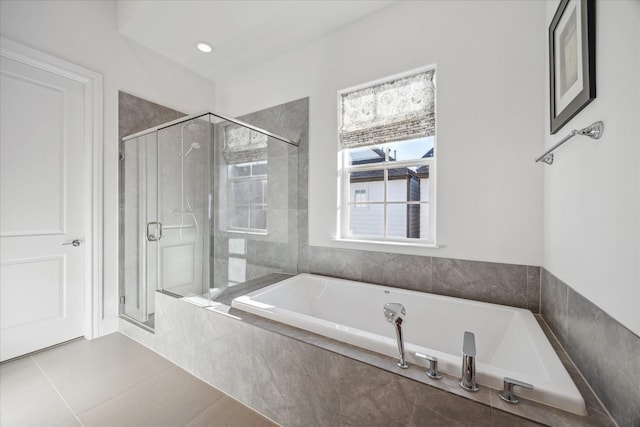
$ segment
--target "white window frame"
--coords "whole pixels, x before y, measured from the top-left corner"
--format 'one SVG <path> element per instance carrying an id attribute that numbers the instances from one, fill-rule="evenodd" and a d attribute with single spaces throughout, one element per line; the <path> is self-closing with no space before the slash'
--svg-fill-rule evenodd
<path id="1" fill-rule="evenodd" d="M 388 161 L 388 153 L 385 153 L 385 162 L 356 165 L 349 165 L 349 149 L 342 149 L 338 142 L 338 220 L 337 241 L 373 243 L 387 245 L 401 245 L 437 248 L 436 190 L 437 162 L 437 121 L 436 124 L 436 131 L 433 137 L 433 157 L 401 161 Z M 384 204 L 383 236 L 376 236 L 354 235 L 350 234 L 349 213 L 350 204 L 355 206 L 355 202 L 350 202 L 350 189 L 349 174 L 358 171 L 377 170 L 384 169 L 384 199 L 380 202 L 367 202 L 367 205 Z M 391 202 L 387 200 L 388 169 L 428 165 L 429 169 L 429 202 Z M 405 205 L 418 204 L 427 205 L 429 214 L 428 239 L 387 237 L 387 206 L 391 204 L 400 204 Z M 436 70 L 436 65 L 430 65 L 341 90 L 337 94 L 338 138 L 342 118 L 341 109 L 341 96 L 346 93 L 355 91 L 399 79 L 430 70 Z M 434 110 L 437 116 L 437 90 Z"/>

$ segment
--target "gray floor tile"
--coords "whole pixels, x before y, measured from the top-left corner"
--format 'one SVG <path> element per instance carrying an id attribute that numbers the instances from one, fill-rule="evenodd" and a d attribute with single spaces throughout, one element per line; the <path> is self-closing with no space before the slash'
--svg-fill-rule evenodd
<path id="1" fill-rule="evenodd" d="M 209 386 L 205 383 L 177 367 L 172 367 L 151 378 L 106 402 L 86 412 L 78 415 L 84 426 L 182 426 L 196 414 L 200 413 L 217 401 L 224 397 L 224 394 Z"/>
<path id="2" fill-rule="evenodd" d="M 276 425 L 256 412 L 229 397 L 139 344 L 117 333 L 89 341 L 77 341 L 30 356 L 0 365 L 0 423 L 1 427 L 58 426 L 171 426 L 196 425 L 258 427 Z"/>
<path id="3" fill-rule="evenodd" d="M 79 426 L 80 423 L 30 356 L 0 365 L 0 423 L 3 427 L 20 426 Z"/>
<path id="4" fill-rule="evenodd" d="M 112 334 L 95 340 L 87 341 L 79 341 L 35 355 L 34 358 L 75 413 L 79 414 L 99 405 L 112 397 L 144 381 L 173 366 L 170 362 L 150 350 L 119 334 Z"/>
<path id="5" fill-rule="evenodd" d="M 239 426 L 248 427 L 274 427 L 279 425 L 266 418 L 235 400 L 226 396 L 210 406 L 203 412 L 186 424 L 190 427 L 235 427 Z"/>

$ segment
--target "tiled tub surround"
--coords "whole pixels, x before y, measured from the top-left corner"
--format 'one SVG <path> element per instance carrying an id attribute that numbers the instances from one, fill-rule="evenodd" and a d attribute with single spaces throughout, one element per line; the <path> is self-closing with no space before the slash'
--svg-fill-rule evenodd
<path id="1" fill-rule="evenodd" d="M 557 338 L 601 400 L 621 427 L 640 427 L 640 338 L 621 324 L 545 269 L 542 270 L 541 314 Z"/>
<path id="2" fill-rule="evenodd" d="M 460 388 L 456 377 L 445 375 L 438 381 L 429 379 L 422 368 L 415 365 L 403 371 L 395 365 L 396 359 L 378 354 L 289 326 L 220 305 L 206 308 L 197 306 L 161 293 L 156 293 L 156 332 L 151 344 L 156 351 L 207 382 L 285 426 L 512 426 L 610 426 L 614 425 L 541 320 L 541 325 L 585 399 L 589 415 L 583 417 L 523 399 L 516 405 L 507 404 L 498 397 L 495 390 L 483 386 L 478 393 L 468 393 Z"/>
<path id="3" fill-rule="evenodd" d="M 438 357 L 439 370 L 452 376 L 459 376 L 462 364 L 461 351 L 464 331 L 472 331 L 475 336 L 477 382 L 499 390 L 503 385 L 503 379 L 507 377 L 534 384 L 534 389 L 518 389 L 518 395 L 580 415 L 587 415 L 583 399 L 533 316 L 529 310 L 352 281 L 307 274 L 301 274 L 234 299 L 232 307 L 392 357 L 399 358 L 394 327 L 383 317 L 382 308 L 388 302 L 400 303 L 406 311 L 406 317 L 402 324 L 406 360 L 410 364 L 426 366 L 425 362 L 414 356 L 419 353 Z"/>
<path id="4" fill-rule="evenodd" d="M 540 299 L 540 267 L 433 257 L 344 249 L 309 246 L 309 270 L 299 269 L 299 272 L 306 272 L 412 290 L 499 304 L 528 309 L 535 313 L 539 313 Z"/>

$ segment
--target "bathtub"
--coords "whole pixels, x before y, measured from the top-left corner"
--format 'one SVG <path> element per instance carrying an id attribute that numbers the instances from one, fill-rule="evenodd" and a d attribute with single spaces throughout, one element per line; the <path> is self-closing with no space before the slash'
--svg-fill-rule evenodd
<path id="1" fill-rule="evenodd" d="M 405 352 L 407 363 L 426 367 L 426 362 L 416 357 L 415 352 L 436 356 L 439 360 L 439 371 L 460 378 L 462 359 L 461 353 L 464 331 L 472 331 L 475 335 L 477 355 L 476 360 L 477 384 L 500 390 L 505 376 L 535 385 L 533 391 L 517 387 L 516 395 L 580 415 L 586 415 L 584 400 L 531 312 L 524 309 L 369 284 L 308 274 L 300 274 L 293 277 L 234 299 L 232 307 L 389 356 L 389 367 L 396 367 L 398 352 L 394 326 L 385 320 L 383 305 L 389 302 L 402 303 L 406 310 L 406 317 L 402 325 L 405 339 Z"/>

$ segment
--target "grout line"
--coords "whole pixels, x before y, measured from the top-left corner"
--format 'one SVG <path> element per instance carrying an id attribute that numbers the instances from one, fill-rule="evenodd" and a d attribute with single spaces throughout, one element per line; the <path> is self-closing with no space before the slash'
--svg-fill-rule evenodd
<path id="1" fill-rule="evenodd" d="M 55 385 L 51 379 L 46 373 L 34 357 L 30 355 L 30 357 L 34 363 L 38 368 L 47 380 L 56 393 L 58 395 L 65 405 L 73 415 L 78 422 L 80 426 L 84 426 L 84 425 L 75 412 L 70 406 L 66 400 Z"/>
<path id="2" fill-rule="evenodd" d="M 538 302 L 539 305 L 538 310 L 538 314 L 542 316 L 542 276 L 543 272 L 542 271 L 542 267 L 538 267 L 539 271 L 538 284 L 539 289 Z"/>

